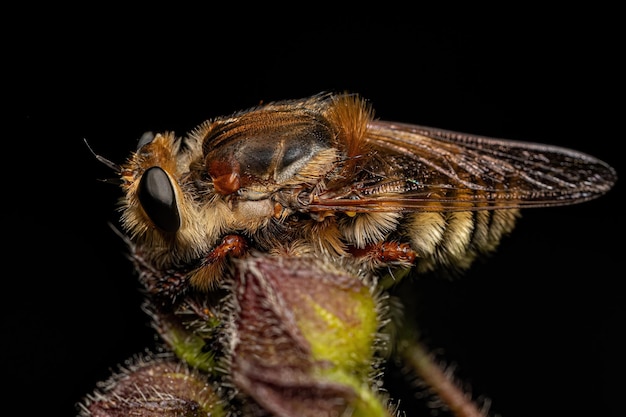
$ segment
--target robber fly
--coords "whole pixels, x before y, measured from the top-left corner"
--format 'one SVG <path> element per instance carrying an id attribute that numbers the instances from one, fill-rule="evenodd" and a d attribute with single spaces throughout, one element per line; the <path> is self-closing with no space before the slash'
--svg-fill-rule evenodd
<path id="1" fill-rule="evenodd" d="M 561 147 L 477 136 L 422 126 L 378 120 L 368 102 L 355 94 L 321 94 L 304 99 L 273 102 L 204 122 L 183 138 L 171 133 L 145 134 L 128 160 L 120 166 L 100 158 L 118 172 L 122 183 L 121 224 L 132 247 L 132 256 L 154 306 L 151 311 L 163 335 L 169 313 L 193 315 L 195 322 L 220 317 L 218 302 L 211 301 L 212 294 L 234 287 L 229 283 L 236 261 L 260 253 L 271 257 L 316 259 L 315 264 L 339 265 L 358 276 L 375 276 L 409 270 L 421 273 L 442 269 L 461 270 L 468 268 L 476 258 L 494 250 L 504 235 L 513 229 L 521 209 L 574 204 L 597 198 L 610 190 L 617 178 L 614 169 L 604 162 L 586 154 Z M 186 326 L 190 334 L 219 332 L 216 327 Z M 238 269 L 255 272 L 260 268 L 249 263 Z M 203 339 L 206 344 L 214 343 L 209 335 Z"/>

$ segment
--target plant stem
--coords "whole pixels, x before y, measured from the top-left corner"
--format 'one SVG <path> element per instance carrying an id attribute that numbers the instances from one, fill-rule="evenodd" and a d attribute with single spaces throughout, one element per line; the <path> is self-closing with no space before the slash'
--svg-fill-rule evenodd
<path id="1" fill-rule="evenodd" d="M 447 372 L 433 360 L 433 356 L 428 351 L 425 346 L 416 340 L 409 340 L 405 339 L 398 344 L 399 355 L 405 365 L 407 365 L 415 372 L 446 405 L 453 414 L 457 417 L 486 417 L 486 414 L 478 408 L 469 395 L 460 388 L 453 378 L 450 372 Z"/>

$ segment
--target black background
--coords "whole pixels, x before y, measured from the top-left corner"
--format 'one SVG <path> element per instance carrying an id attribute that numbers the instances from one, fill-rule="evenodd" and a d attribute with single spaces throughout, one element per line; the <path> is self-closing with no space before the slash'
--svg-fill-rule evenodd
<path id="1" fill-rule="evenodd" d="M 4 37 L 4 101 L 9 123 L 5 133 L 4 259 L 1 312 L 3 404 L 21 415 L 74 416 L 74 404 L 125 359 L 152 344 L 153 334 L 140 307 L 141 297 L 122 243 L 107 224 L 116 220 L 117 186 L 101 182 L 114 174 L 92 156 L 84 142 L 110 161 L 122 163 L 144 131 L 174 131 L 181 136 L 206 119 L 272 100 L 303 97 L 322 91 L 357 91 L 372 102 L 379 118 L 440 127 L 465 132 L 561 145 L 594 154 L 622 172 L 623 106 L 622 30 L 614 24 L 618 11 L 594 9 L 543 10 L 453 9 L 441 11 L 361 9 L 341 12 L 332 9 L 302 10 L 300 15 L 283 15 L 281 10 L 249 10 L 242 6 L 236 10 L 217 10 L 130 15 L 128 10 L 26 10 L 7 18 L 17 23 Z M 620 286 L 619 260 L 623 254 L 622 183 L 618 183 L 607 196 L 578 206 L 529 210 L 495 256 L 475 266 L 462 280 L 450 282 L 424 278 L 419 299 L 423 330 L 431 347 L 439 349 L 476 394 L 492 399 L 492 411 L 503 416 L 612 415 L 621 406 L 624 389 L 623 328 L 625 298 Z M 410 416 L 426 412 L 407 401 Z"/>

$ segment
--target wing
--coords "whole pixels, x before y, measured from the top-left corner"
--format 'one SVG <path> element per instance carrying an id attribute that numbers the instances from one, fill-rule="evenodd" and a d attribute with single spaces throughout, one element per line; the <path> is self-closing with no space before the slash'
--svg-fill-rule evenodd
<path id="1" fill-rule="evenodd" d="M 374 120 L 367 125 L 366 141 L 371 152 L 360 163 L 353 180 L 335 187 L 331 186 L 311 198 L 310 210 L 377 211 L 456 211 L 554 206 L 578 203 L 599 197 L 610 189 L 617 179 L 614 169 L 602 161 L 589 155 L 565 148 L 541 144 L 484 137 L 422 126 Z"/>

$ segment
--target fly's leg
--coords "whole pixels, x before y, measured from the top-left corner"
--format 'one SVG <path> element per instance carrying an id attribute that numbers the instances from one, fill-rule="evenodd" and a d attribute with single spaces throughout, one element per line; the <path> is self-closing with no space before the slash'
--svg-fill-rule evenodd
<path id="1" fill-rule="evenodd" d="M 239 258 L 245 255 L 248 251 L 248 245 L 246 241 L 242 236 L 236 235 L 228 235 L 223 238 L 221 243 L 214 248 L 205 258 L 200 268 L 192 273 L 190 279 L 190 284 L 196 288 L 202 290 L 208 290 L 215 289 L 222 278 L 226 267 L 230 258 Z"/>
<path id="2" fill-rule="evenodd" d="M 408 267 L 412 266 L 418 255 L 407 243 L 402 243 L 395 241 L 385 241 L 369 244 L 362 248 L 357 248 L 351 245 L 347 251 L 355 257 L 364 259 L 371 263 L 376 267 L 390 265 L 404 267 Z"/>

